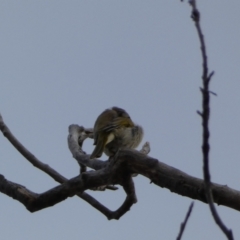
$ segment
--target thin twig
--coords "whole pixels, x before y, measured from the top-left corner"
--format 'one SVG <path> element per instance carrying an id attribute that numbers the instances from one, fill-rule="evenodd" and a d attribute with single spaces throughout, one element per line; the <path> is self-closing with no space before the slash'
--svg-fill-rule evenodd
<path id="1" fill-rule="evenodd" d="M 195 23 L 196 28 L 200 42 L 201 51 L 202 57 L 202 63 L 203 71 L 202 75 L 203 87 L 201 91 L 202 93 L 202 111 L 201 118 L 202 116 L 203 138 L 202 148 L 203 156 L 203 170 L 205 186 L 205 191 L 206 195 L 212 215 L 216 223 L 220 228 L 229 240 L 233 240 L 233 235 L 231 230 L 226 227 L 220 218 L 213 203 L 213 199 L 211 185 L 211 178 L 209 168 L 209 149 L 210 151 L 209 138 L 210 134 L 209 129 L 210 105 L 210 96 L 209 85 L 212 75 L 213 77 L 214 72 L 208 73 L 208 66 L 206 48 L 204 37 L 201 29 L 200 22 L 200 13 L 197 8 L 195 0 L 188 1 L 192 8 L 192 13 L 191 17 Z"/>
<path id="2" fill-rule="evenodd" d="M 194 202 L 192 202 L 189 207 L 187 214 L 186 214 L 184 222 L 181 223 L 180 230 L 178 235 L 176 239 L 176 240 L 180 240 L 184 231 L 188 220 L 191 214 L 194 204 Z"/>

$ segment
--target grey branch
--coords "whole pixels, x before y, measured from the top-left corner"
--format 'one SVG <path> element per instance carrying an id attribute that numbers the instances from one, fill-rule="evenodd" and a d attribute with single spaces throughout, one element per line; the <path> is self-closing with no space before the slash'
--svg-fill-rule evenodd
<path id="1" fill-rule="evenodd" d="M 0 117 L 0 129 L 8 140 L 17 148 L 22 155 L 34 165 L 49 175 L 62 184 L 44 193 L 39 194 L 32 192 L 25 187 L 7 180 L 1 175 L 0 182 L 0 191 L 24 204 L 28 210 L 34 212 L 58 203 L 72 196 L 77 195 L 86 201 L 102 213 L 109 219 L 119 219 L 123 214 L 127 212 L 130 208 L 137 200 L 132 179 L 130 174 L 137 173 L 149 178 L 156 185 L 162 187 L 167 188 L 171 191 L 184 196 L 201 201 L 205 203 L 207 202 L 205 194 L 204 181 L 200 179 L 191 176 L 175 168 L 169 166 L 147 155 L 150 150 L 149 144 L 143 145 L 144 153 L 134 150 L 124 150 L 118 152 L 115 157 L 107 161 L 103 161 L 96 159 L 90 160 L 89 155 L 85 154 L 78 142 L 81 137 L 82 132 L 77 128 L 82 128 L 77 125 L 71 125 L 69 128 L 69 136 L 68 138 L 69 148 L 73 156 L 78 162 L 96 170 L 83 173 L 79 176 L 68 180 L 45 164 L 41 162 L 24 147 L 19 142 L 12 134 Z M 122 185 L 126 193 L 126 198 L 123 204 L 115 211 L 111 211 L 89 195 L 84 192 L 87 189 L 97 188 L 104 185 L 113 185 L 116 184 Z M 217 204 L 226 206 L 240 211 L 240 192 L 223 185 L 211 183 L 214 200 Z"/>
<path id="2" fill-rule="evenodd" d="M 154 183 L 160 187 L 167 188 L 171 191 L 181 195 L 207 203 L 205 192 L 204 180 L 197 178 L 191 176 L 179 170 L 157 160 L 147 155 L 134 150 L 123 150 L 118 152 L 117 156 L 115 156 L 118 162 L 125 161 L 126 167 L 130 173 L 137 173 L 142 175 L 150 179 Z M 214 196 L 214 201 L 219 205 L 223 205 L 240 211 L 240 192 L 236 190 L 230 188 L 225 185 L 215 184 L 217 183 L 211 183 L 212 187 L 212 191 Z M 83 128 L 76 125 L 71 125 L 69 128 L 69 135 L 68 139 L 69 143 L 69 148 L 72 153 L 73 157 L 79 162 L 84 164 L 89 167 L 96 169 L 104 168 L 110 164 L 109 160 L 105 162 L 97 159 L 90 160 L 88 156 L 85 155 L 75 147 L 76 143 L 73 136 L 79 132 L 78 127 Z"/>
<path id="3" fill-rule="evenodd" d="M 39 160 L 28 150 L 23 146 L 11 132 L 10 130 L 3 120 L 3 119 L 0 113 L 0 129 L 5 137 L 9 140 L 16 149 L 31 163 L 36 167 L 38 168 L 50 176 L 56 181 L 60 183 L 64 183 L 68 180 L 46 164 L 43 163 Z M 76 193 L 77 196 L 81 198 L 87 202 L 93 207 L 99 211 L 107 217 L 108 219 L 117 218 L 120 216 L 118 211 L 114 211 L 116 212 L 111 211 L 91 196 L 88 194 L 84 192 L 80 193 Z M 22 186 L 8 181 L 2 176 L 0 186 L 1 184 L 0 190 L 1 192 L 6 194 L 18 200 L 21 202 L 22 197 L 15 193 L 19 193 L 17 192 L 12 191 L 12 189 L 16 189 L 16 186 L 19 190 L 19 185 L 20 187 L 25 190 L 22 192 L 31 192 Z M 26 195 L 31 197 L 31 194 Z M 111 189 L 116 189 L 116 187 L 115 187 Z M 15 196 L 19 196 L 19 200 L 17 197 Z M 9 195 L 10 193 L 13 195 Z M 37 195 L 35 194 L 35 196 L 39 196 Z M 32 192 L 31 193 L 34 195 Z"/>
<path id="4" fill-rule="evenodd" d="M 15 183 L 9 181 L 2 175 L 0 175 L 0 191 L 5 194 L 17 200 L 23 204 L 30 212 L 38 211 L 45 208 L 50 207 L 64 200 L 69 197 L 71 197 L 78 193 L 90 188 L 102 186 L 100 184 L 108 184 L 111 179 L 111 175 L 119 176 L 117 172 L 119 168 L 115 168 L 114 165 L 112 168 L 95 171 L 87 172 L 81 175 L 71 179 L 58 186 L 40 194 L 34 193 L 29 190 L 25 187 Z M 130 175 L 125 177 L 124 182 L 121 183 L 123 186 L 127 196 L 123 204 L 115 211 L 109 211 L 106 207 L 102 206 L 99 210 L 109 219 L 118 219 L 130 209 L 130 208 L 136 201 L 134 186 Z"/>

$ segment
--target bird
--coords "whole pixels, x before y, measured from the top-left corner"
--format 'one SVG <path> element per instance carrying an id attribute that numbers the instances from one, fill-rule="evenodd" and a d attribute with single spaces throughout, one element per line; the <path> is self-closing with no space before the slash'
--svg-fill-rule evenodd
<path id="1" fill-rule="evenodd" d="M 90 154 L 90 159 L 102 157 L 101 156 L 103 152 L 108 156 L 112 156 L 120 149 L 133 149 L 137 147 L 140 143 L 142 139 L 144 134 L 143 129 L 140 125 L 135 124 L 131 119 L 129 115 L 124 109 L 117 107 L 113 107 L 108 109 L 107 109 L 101 113 L 98 117 L 95 122 L 93 131 L 94 145 L 96 145 L 91 155 Z"/>

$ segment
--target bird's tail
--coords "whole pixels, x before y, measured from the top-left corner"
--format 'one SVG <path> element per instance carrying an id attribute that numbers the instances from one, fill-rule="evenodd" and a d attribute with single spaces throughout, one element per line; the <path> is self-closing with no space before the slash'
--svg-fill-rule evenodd
<path id="1" fill-rule="evenodd" d="M 98 141 L 98 142 L 95 147 L 95 148 L 90 156 L 90 160 L 91 159 L 102 157 L 101 156 L 104 150 L 104 145 L 105 147 L 104 141 Z"/>

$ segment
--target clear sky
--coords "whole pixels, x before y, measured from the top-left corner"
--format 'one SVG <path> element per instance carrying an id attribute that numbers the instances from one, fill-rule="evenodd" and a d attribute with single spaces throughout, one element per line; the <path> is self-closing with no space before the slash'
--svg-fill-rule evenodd
<path id="1" fill-rule="evenodd" d="M 190 8 L 186 2 L 174 1 L 144 1 L 140 0 L 124 1 L 64 1 L 60 0 L 44 1 L 0 1 L 0 111 L 5 121 L 17 138 L 42 161 L 48 164 L 67 178 L 75 177 L 79 171 L 78 165 L 69 152 L 67 145 L 68 126 L 73 123 L 88 127 L 92 127 L 97 116 L 105 109 L 112 106 L 117 106 L 127 109 L 133 120 L 145 128 L 144 141 L 149 141 L 151 145 L 150 155 L 169 165 L 179 169 L 193 176 L 202 178 L 201 133 L 201 120 L 195 111 L 201 109 L 201 62 L 199 43 L 194 25 L 190 17 Z M 175 239 L 178 233 L 180 224 L 184 218 L 191 199 L 183 197 L 149 183 L 149 179 L 139 176 L 134 179 L 138 200 L 131 210 L 118 221 L 108 221 L 105 216 L 77 197 L 73 197 L 53 207 L 31 214 L 18 202 L 0 193 L 0 230 L 2 239 L 46 239 L 128 240 L 133 239 Z M 211 145 L 210 162 L 212 181 L 240 190 L 240 126 L 240 93 L 240 27 L 239 0 L 225 1 L 221 0 L 215 1 L 200 0 L 198 4 L 202 19 L 202 26 L 206 39 L 210 70 L 216 71 L 211 83 L 211 90 L 217 93 L 217 97 L 211 97 Z M 23 185 L 35 192 L 40 193 L 58 185 L 52 178 L 34 167 L 19 154 L 3 136 L 0 136 L 0 172 L 9 180 Z M 182 239 L 225 239 L 213 220 L 206 204 L 197 201 Z M 240 212 L 221 206 L 217 208 L 226 225 L 232 228 L 236 239 L 240 239 Z M 116 209 L 122 202 L 125 197 L 123 190 L 115 192 L 89 192 L 111 209 Z M 90 153 L 93 148 L 91 140 L 87 140 L 84 149 Z"/>

